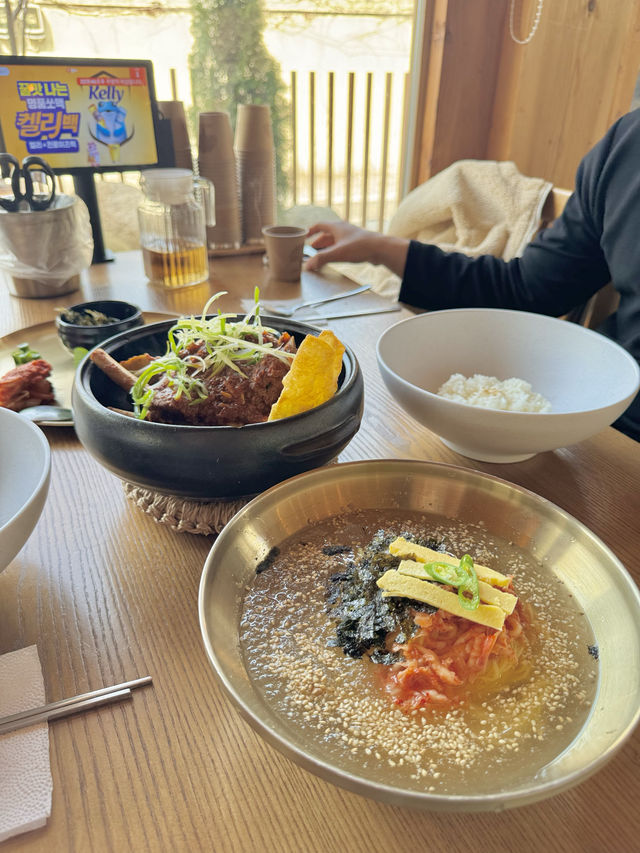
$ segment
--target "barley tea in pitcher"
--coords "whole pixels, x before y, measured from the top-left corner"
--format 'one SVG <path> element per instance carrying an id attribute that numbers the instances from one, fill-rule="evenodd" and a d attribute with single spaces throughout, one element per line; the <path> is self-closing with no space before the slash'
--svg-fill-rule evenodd
<path id="1" fill-rule="evenodd" d="M 154 245 L 142 245 L 142 251 L 145 274 L 152 283 L 172 288 L 199 283 L 208 279 L 208 260 L 206 246 L 193 244 L 173 245 L 160 241 Z"/>
<path id="2" fill-rule="evenodd" d="M 146 170 L 141 176 L 141 186 L 146 196 L 138 210 L 141 244 L 145 273 L 152 284 L 168 288 L 176 288 L 197 284 L 207 280 L 209 275 L 206 241 L 206 226 L 215 224 L 212 196 L 213 188 L 208 181 L 194 177 L 191 171 L 185 169 L 168 168 Z"/>

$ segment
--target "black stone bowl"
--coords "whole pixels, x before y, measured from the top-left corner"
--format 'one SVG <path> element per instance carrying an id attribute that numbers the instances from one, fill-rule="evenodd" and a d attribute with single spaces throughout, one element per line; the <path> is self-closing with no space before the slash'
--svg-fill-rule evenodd
<path id="1" fill-rule="evenodd" d="M 55 320 L 59 336 L 63 343 L 68 349 L 72 350 L 76 347 L 93 348 L 109 338 L 123 331 L 137 327 L 142 326 L 144 322 L 141 311 L 138 307 L 127 302 L 114 300 L 87 302 L 71 306 L 67 309 L 80 312 L 91 310 L 101 312 L 107 316 L 117 318 L 115 322 L 93 326 L 85 326 L 67 322 L 58 315 Z"/>
<path id="2" fill-rule="evenodd" d="M 82 444 L 101 464 L 123 480 L 162 493 L 197 500 L 206 500 L 252 496 L 283 480 L 331 461 L 348 444 L 359 428 L 363 412 L 364 390 L 362 374 L 354 353 L 347 346 L 336 394 L 329 401 L 304 413 L 280 420 L 238 427 L 169 425 L 138 420 L 113 411 L 109 407 L 132 410 L 129 394 L 114 384 L 87 356 L 77 369 L 72 395 L 72 404 L 76 432 Z M 168 331 L 176 321 L 168 320 L 121 333 L 104 344 L 105 351 L 119 361 L 140 353 L 165 354 Z M 320 334 L 318 329 L 284 318 L 262 317 L 263 325 L 291 333 L 299 344 L 306 334 Z"/>

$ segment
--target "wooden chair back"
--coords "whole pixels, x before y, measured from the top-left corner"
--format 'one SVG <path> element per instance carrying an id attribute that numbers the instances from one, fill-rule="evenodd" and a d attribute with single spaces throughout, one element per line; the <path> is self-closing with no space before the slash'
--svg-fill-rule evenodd
<path id="1" fill-rule="evenodd" d="M 553 187 L 550 191 L 545 202 L 541 214 L 540 231 L 552 224 L 552 222 L 561 215 L 571 194 L 572 191 L 556 187 Z"/>

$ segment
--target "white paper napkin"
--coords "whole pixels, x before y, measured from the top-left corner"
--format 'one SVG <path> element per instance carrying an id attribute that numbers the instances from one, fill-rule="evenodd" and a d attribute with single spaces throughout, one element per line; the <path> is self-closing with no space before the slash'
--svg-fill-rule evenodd
<path id="1" fill-rule="evenodd" d="M 51 812 L 52 780 L 50 765 L 48 723 L 44 722 L 0 736 L 0 842 L 15 835 L 35 829 L 44 825 Z M 5 716 L 45 704 L 45 689 L 37 647 L 33 645 L 0 656 L 0 716 Z"/>

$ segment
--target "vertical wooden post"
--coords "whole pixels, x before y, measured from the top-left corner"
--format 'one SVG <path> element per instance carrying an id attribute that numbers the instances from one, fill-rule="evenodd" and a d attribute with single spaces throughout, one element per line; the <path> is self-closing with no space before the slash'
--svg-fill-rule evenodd
<path id="1" fill-rule="evenodd" d="M 384 226 L 385 199 L 386 193 L 389 145 L 391 100 L 392 88 L 392 73 L 387 71 L 385 79 L 385 92 L 384 115 L 382 157 L 378 225 L 378 231 L 382 233 Z"/>
<path id="2" fill-rule="evenodd" d="M 355 79 L 355 72 L 349 72 L 348 79 L 348 105 L 347 128 L 346 176 L 345 199 L 345 219 L 349 220 L 350 215 L 351 195 L 352 162 L 353 148 L 354 103 Z"/>
<path id="3" fill-rule="evenodd" d="M 310 202 L 313 205 L 315 201 L 315 71 L 309 72 L 309 174 L 310 190 L 309 194 Z"/>
<path id="4" fill-rule="evenodd" d="M 335 76 L 332 70 L 328 76 L 328 128 L 327 151 L 327 204 L 330 209 L 332 204 L 333 168 L 333 146 L 334 124 L 334 98 Z"/>
<path id="5" fill-rule="evenodd" d="M 294 207 L 297 203 L 297 109 L 297 78 L 296 71 L 291 71 L 291 110 L 292 156 L 292 161 L 291 169 L 292 171 L 291 178 L 292 200 Z"/>
<path id="6" fill-rule="evenodd" d="M 367 206 L 369 167 L 370 136 L 372 88 L 373 76 L 372 72 L 368 72 L 366 78 L 365 120 L 364 127 L 363 156 L 363 172 L 362 195 L 362 226 L 366 228 L 367 220 Z"/>

